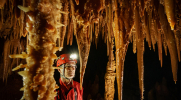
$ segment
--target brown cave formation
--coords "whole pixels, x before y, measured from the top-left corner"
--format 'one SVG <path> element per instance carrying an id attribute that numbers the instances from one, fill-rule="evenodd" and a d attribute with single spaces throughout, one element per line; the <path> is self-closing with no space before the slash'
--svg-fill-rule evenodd
<path id="1" fill-rule="evenodd" d="M 118 95 L 119 100 L 122 100 L 124 67 L 125 58 L 129 43 L 133 42 L 133 52 L 137 54 L 138 76 L 139 80 L 140 96 L 141 100 L 143 100 L 144 86 L 144 60 L 143 58 L 145 50 L 144 43 L 144 38 L 148 43 L 149 47 L 155 49 L 155 45 L 157 42 L 158 50 L 158 54 L 161 67 L 163 62 L 162 53 L 162 45 L 164 49 L 167 56 L 167 47 L 169 51 L 171 62 L 171 69 L 173 76 L 173 81 L 177 82 L 177 77 L 178 61 L 180 61 L 181 41 L 181 0 L 0 0 L 0 37 L 4 38 L 3 53 L 3 72 L 2 77 L 5 81 L 11 73 L 11 68 L 14 71 L 23 68 L 25 70 L 17 72 L 23 77 L 23 88 L 20 89 L 25 92 L 22 98 L 29 100 L 53 100 L 56 94 L 55 90 L 57 86 L 53 77 L 54 72 L 53 61 L 58 57 L 54 54 L 57 50 L 61 50 L 64 46 L 64 41 L 67 41 L 67 45 L 72 45 L 73 39 L 73 35 L 75 36 L 78 45 L 80 61 L 80 77 L 81 89 L 83 84 L 84 74 L 86 69 L 91 43 L 93 41 L 97 47 L 98 39 L 101 35 L 107 45 L 107 55 L 109 56 L 109 60 L 107 64 L 107 72 L 105 76 L 105 86 L 106 88 L 105 99 L 114 99 L 113 92 L 109 91 L 108 85 L 113 85 L 115 77 L 117 81 Z M 18 65 L 23 58 L 27 62 L 23 64 Z M 19 66 L 13 69 L 14 64 Z M 114 51 L 113 47 L 115 47 L 115 51 Z"/>

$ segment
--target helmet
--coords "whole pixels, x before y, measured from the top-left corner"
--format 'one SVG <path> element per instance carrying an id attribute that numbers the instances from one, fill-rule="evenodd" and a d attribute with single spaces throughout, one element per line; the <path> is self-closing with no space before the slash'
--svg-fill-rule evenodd
<path id="1" fill-rule="evenodd" d="M 70 79 L 66 77 L 65 76 L 64 72 L 65 66 L 65 64 L 68 63 L 75 63 L 76 65 L 77 61 L 76 58 L 76 54 L 70 54 L 72 55 L 68 54 L 63 54 L 59 56 L 56 62 L 56 66 L 58 67 L 62 67 L 63 69 L 63 73 L 61 74 L 60 75 L 66 79 Z"/>
<path id="2" fill-rule="evenodd" d="M 77 63 L 77 61 L 76 58 L 74 56 L 72 56 L 73 54 L 71 55 L 70 54 L 63 54 L 59 56 L 56 63 L 56 66 L 59 67 L 61 65 L 69 62 L 75 61 L 75 63 Z M 74 55 L 75 55 L 75 54 Z"/>

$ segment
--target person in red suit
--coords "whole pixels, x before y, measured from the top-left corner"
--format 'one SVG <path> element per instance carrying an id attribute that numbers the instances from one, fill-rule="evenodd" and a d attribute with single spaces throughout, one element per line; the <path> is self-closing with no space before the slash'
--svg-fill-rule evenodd
<path id="1" fill-rule="evenodd" d="M 56 64 L 57 67 L 59 67 L 58 70 L 60 74 L 59 85 L 58 83 L 59 87 L 60 88 L 56 89 L 57 93 L 57 97 L 56 95 L 55 100 L 83 100 L 83 90 L 84 89 L 80 90 L 80 86 L 79 82 L 74 81 L 73 79 L 75 76 L 75 72 L 77 67 L 76 65 L 77 61 L 76 59 L 76 55 L 65 54 L 61 54 L 63 55 L 60 55 L 60 57 L 58 57 Z"/>

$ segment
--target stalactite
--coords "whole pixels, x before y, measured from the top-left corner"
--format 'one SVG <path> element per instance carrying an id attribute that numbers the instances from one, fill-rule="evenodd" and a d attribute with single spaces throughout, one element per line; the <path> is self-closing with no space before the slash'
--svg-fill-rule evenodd
<path id="1" fill-rule="evenodd" d="M 133 42 L 133 33 L 131 32 L 130 31 L 129 40 L 132 44 Z"/>
<path id="2" fill-rule="evenodd" d="M 20 11 L 20 38 L 23 34 L 24 30 L 24 12 L 22 11 Z M 25 0 L 23 0 L 23 4 L 22 2 L 23 6 L 25 6 Z"/>
<path id="3" fill-rule="evenodd" d="M 166 15 L 164 13 L 164 7 L 161 5 L 159 5 L 159 13 L 160 21 L 162 26 L 161 26 L 164 32 L 165 37 L 166 35 L 166 40 L 170 54 L 171 58 L 171 62 L 172 68 L 173 78 L 176 83 L 177 79 L 177 73 L 178 61 L 177 63 L 178 59 L 176 45 L 175 41 L 175 37 L 173 31 L 171 29 L 170 25 L 168 25 L 168 20 L 167 22 Z"/>
<path id="4" fill-rule="evenodd" d="M 118 99 L 121 100 L 122 100 L 122 96 L 123 80 L 123 75 L 124 63 L 123 59 L 124 61 L 124 55 L 123 55 L 124 49 L 123 34 L 123 32 L 119 33 L 119 29 L 118 22 L 119 21 L 118 18 L 118 11 L 117 0 L 114 0 L 115 11 L 114 16 L 114 23 L 115 27 L 113 27 L 114 36 L 115 40 L 116 52 L 115 51 L 116 55 L 116 71 L 118 91 Z M 123 51 L 121 51 L 122 49 Z"/>
<path id="5" fill-rule="evenodd" d="M 1 0 L 0 3 L 0 8 L 1 10 L 4 6 L 7 0 Z"/>
<path id="6" fill-rule="evenodd" d="M 146 32 L 146 39 L 151 50 L 151 41 L 150 32 L 148 18 L 148 14 L 145 9 L 144 19 L 145 20 L 143 20 Z"/>
<path id="7" fill-rule="evenodd" d="M 80 58 L 80 89 L 82 89 L 83 79 L 85 71 L 88 58 L 90 47 L 90 39 L 87 38 L 87 33 L 88 35 L 87 30 L 88 27 L 82 27 L 84 28 L 80 30 L 82 31 L 77 32 L 76 35 L 79 52 Z"/>
<path id="8" fill-rule="evenodd" d="M 158 48 L 159 58 L 161 66 L 161 68 L 163 63 L 162 50 L 162 44 L 161 31 L 158 31 L 158 43 L 157 41 Z"/>
<path id="9" fill-rule="evenodd" d="M 106 14 L 103 14 L 102 24 L 102 28 L 101 33 L 102 31 L 102 38 L 104 41 L 104 38 L 106 31 L 105 32 L 106 24 Z M 105 7 L 105 9 L 106 9 L 106 8 Z"/>
<path id="10" fill-rule="evenodd" d="M 180 46 L 180 52 L 181 50 L 181 37 L 180 40 L 180 44 L 179 42 Z"/>
<path id="11" fill-rule="evenodd" d="M 136 39 L 136 33 L 135 32 L 131 33 L 133 34 L 133 52 L 135 55 L 136 51 L 136 44 L 137 46 Z"/>
<path id="12" fill-rule="evenodd" d="M 167 17 L 168 21 L 170 24 L 171 29 L 174 30 L 174 27 L 176 23 L 175 13 L 175 9 L 174 4 L 175 6 L 175 0 L 164 0 L 164 4 L 165 10 Z"/>
<path id="13" fill-rule="evenodd" d="M 110 51 L 109 47 L 110 49 L 109 44 L 111 43 L 108 42 L 109 40 L 109 38 L 107 38 L 107 51 L 107 56 L 109 56 L 109 51 L 110 53 L 109 49 Z"/>
<path id="14" fill-rule="evenodd" d="M 112 1 L 109 1 L 109 9 L 108 20 L 107 24 L 108 28 L 108 32 L 109 42 L 111 42 L 111 36 L 112 26 L 111 28 L 112 24 Z"/>
<path id="15" fill-rule="evenodd" d="M 70 4 L 71 10 L 70 11 L 72 15 L 72 18 L 74 26 L 74 36 L 77 32 L 77 28 L 75 16 L 75 12 L 73 0 L 70 0 Z"/>
<path id="16" fill-rule="evenodd" d="M 143 79 L 144 73 L 144 68 L 143 61 L 143 57 L 144 43 L 143 45 L 144 41 L 143 36 L 141 33 L 140 18 L 138 7 L 136 7 L 135 10 L 135 26 L 136 34 L 135 32 L 136 36 L 137 55 L 138 70 L 139 82 L 139 86 L 140 90 L 141 100 L 143 100 L 144 96 L 143 98 L 144 87 L 143 85 L 144 77 Z"/>
<path id="17" fill-rule="evenodd" d="M 89 25 L 88 28 L 87 32 L 88 30 L 88 37 L 90 40 L 91 29 L 91 25 Z"/>
<path id="18" fill-rule="evenodd" d="M 95 37 L 97 36 L 94 37 L 96 48 L 97 50 L 98 38 Z"/>
<path id="19" fill-rule="evenodd" d="M 95 39 L 99 38 L 98 37 L 99 31 L 99 25 L 97 24 L 95 24 Z"/>
<path id="20" fill-rule="evenodd" d="M 61 34 L 60 39 L 60 47 L 63 47 L 65 34 L 66 34 L 66 29 L 68 17 L 68 14 L 63 14 L 62 18 L 63 16 L 63 22 L 60 23 L 63 23 L 64 27 L 62 27 L 62 29 L 60 31 L 60 36 Z M 69 9 L 69 4 L 67 0 L 65 0 L 63 4 L 64 4 L 63 7 L 63 11 L 68 13 Z M 62 31 L 62 32 L 61 33 L 61 31 Z"/>
<path id="21" fill-rule="evenodd" d="M 104 39 L 105 33 L 104 29 L 105 31 L 105 27 L 102 27 L 102 31 L 101 29 L 102 35 L 102 39 Z"/>
<path id="22" fill-rule="evenodd" d="M 79 0 L 75 0 L 76 4 L 79 5 Z"/>
<path id="23" fill-rule="evenodd" d="M 20 38 L 20 26 L 18 22 L 17 21 L 16 31 L 15 29 L 16 33 L 14 39 L 16 39 Z"/>
<path id="24" fill-rule="evenodd" d="M 3 24 L 0 19 L 0 31 L 3 26 Z"/>
<path id="25" fill-rule="evenodd" d="M 143 57 L 144 42 L 143 38 L 139 38 L 141 39 L 137 41 L 137 59 L 138 67 L 138 71 L 139 75 L 138 73 L 139 77 L 139 84 L 140 90 L 141 100 L 145 99 L 144 98 L 143 96 L 144 88 L 143 83 L 144 85 L 144 76 L 143 78 L 144 74 L 144 70 Z"/>
<path id="26" fill-rule="evenodd" d="M 70 36 L 70 45 L 72 45 L 73 41 L 73 32 L 74 28 L 73 25 L 74 25 L 72 20 L 71 30 L 70 28 L 71 31 Z"/>
<path id="27" fill-rule="evenodd" d="M 95 25 L 93 21 L 92 26 L 92 30 L 94 34 L 95 32 Z"/>
<path id="28" fill-rule="evenodd" d="M 145 51 L 145 47 L 144 38 L 146 37 L 144 33 L 145 32 L 144 28 L 143 19 L 141 18 L 140 17 L 141 21 L 141 32 L 142 36 L 141 36 L 143 39 L 143 54 Z"/>
<path id="29" fill-rule="evenodd" d="M 106 43 L 108 36 L 107 32 L 106 34 L 105 32 L 104 39 L 104 43 Z M 106 29 L 106 28 L 105 27 L 105 29 Z"/>
<path id="30" fill-rule="evenodd" d="M 91 24 L 90 27 L 90 40 L 92 43 L 92 36 L 93 28 L 93 24 Z"/>
<path id="31" fill-rule="evenodd" d="M 165 53 L 166 57 L 167 55 L 167 48 L 166 39 L 163 33 L 162 35 L 161 38 L 162 36 L 163 45 Z"/>
<path id="32" fill-rule="evenodd" d="M 29 45 L 29 34 L 27 34 L 26 39 L 26 46 Z"/>
<path id="33" fill-rule="evenodd" d="M 179 39 L 177 35 L 178 33 L 179 35 L 179 31 L 176 31 L 175 38 L 177 50 L 178 57 L 179 63 L 181 58 L 179 57 L 181 56 L 180 53 L 179 43 Z"/>
<path id="34" fill-rule="evenodd" d="M 10 42 L 11 41 L 7 40 L 6 41 L 4 44 L 4 56 L 3 61 L 4 65 L 3 78 L 3 82 L 5 79 L 5 77 L 7 77 L 8 72 L 7 74 L 7 72 L 9 64 L 8 61 L 9 61 L 9 57 L 8 56 L 10 52 Z"/>
<path id="35" fill-rule="evenodd" d="M 74 33 L 72 32 L 73 30 L 72 31 L 73 24 L 73 20 L 71 19 L 69 23 L 68 31 L 67 36 L 67 45 L 68 45 L 70 41 L 71 33 Z"/>
<path id="36" fill-rule="evenodd" d="M 4 21 L 4 17 L 3 14 L 4 16 L 3 12 L 4 14 L 3 9 L 1 9 L 1 20 L 2 26 Z"/>
<path id="37" fill-rule="evenodd" d="M 157 21 L 155 19 L 153 23 L 153 28 L 155 36 L 154 35 L 155 39 L 155 45 L 158 40 L 158 32 Z"/>
<path id="38" fill-rule="evenodd" d="M 133 21 L 133 16 L 132 18 L 133 12 L 131 8 L 131 4 L 129 4 L 129 0 L 126 0 L 123 2 L 125 5 L 123 9 L 125 10 L 123 10 L 124 12 L 122 13 L 125 13 L 121 16 L 125 19 L 123 19 L 126 31 L 127 34 L 130 33 L 132 27 L 131 27 L 133 24 L 132 19 Z"/>
<path id="39" fill-rule="evenodd" d="M 108 27 L 108 22 L 109 18 L 108 20 L 109 16 L 109 6 L 106 6 L 105 10 L 106 12 L 106 18 L 105 19 L 107 20 L 105 20 Z"/>
<path id="40" fill-rule="evenodd" d="M 18 40 L 13 40 L 11 44 L 12 44 L 13 48 L 12 46 L 13 51 L 12 54 L 18 54 L 16 53 L 20 54 L 20 50 L 18 49 L 20 46 L 20 44 Z M 18 64 L 18 57 L 17 59 L 13 59 L 13 60 L 10 66 L 9 70 L 12 69 L 15 64 L 19 65 Z M 10 71 L 9 73 L 11 73 Z M 14 44 L 14 45 L 13 46 L 13 44 Z"/>
<path id="41" fill-rule="evenodd" d="M 72 45 L 73 41 L 73 24 L 71 28 L 70 41 L 70 45 Z"/>
<path id="42" fill-rule="evenodd" d="M 134 22 L 135 20 L 135 26 L 136 36 L 136 40 L 139 41 L 140 39 L 140 33 L 137 32 L 140 32 L 140 18 L 139 14 L 138 10 L 139 11 L 137 6 L 135 9 L 135 10 L 135 17 Z"/>
<path id="43" fill-rule="evenodd" d="M 154 20 L 152 16 L 154 16 L 152 13 L 152 11 L 149 11 L 149 24 L 150 34 L 152 46 L 154 51 L 155 51 L 155 43 L 156 43 L 155 39 L 155 35 L 154 24 Z"/>
<path id="44" fill-rule="evenodd" d="M 9 6 L 10 12 L 9 10 L 9 15 L 11 19 L 10 18 L 11 22 L 10 20 L 10 26 L 14 25 L 13 24 L 13 7 L 11 7 L 13 1 L 9 1 Z M 1 29 L 1 28 L 0 27 L 0 29 Z"/>
<path id="45" fill-rule="evenodd" d="M 102 27 L 103 17 L 100 13 L 99 15 L 99 19 L 98 26 L 99 32 L 101 35 Z"/>
<path id="46" fill-rule="evenodd" d="M 15 17 L 18 18 L 20 17 L 20 9 L 18 7 L 18 3 L 20 3 L 16 0 L 14 0 L 14 5 L 15 9 L 14 7 L 15 13 Z"/>
<path id="47" fill-rule="evenodd" d="M 142 9 L 140 10 L 141 12 L 140 13 L 141 17 L 144 16 L 144 10 L 146 5 L 146 1 L 144 0 L 140 0 L 140 5 L 142 6 L 139 6 L 139 9 Z"/>

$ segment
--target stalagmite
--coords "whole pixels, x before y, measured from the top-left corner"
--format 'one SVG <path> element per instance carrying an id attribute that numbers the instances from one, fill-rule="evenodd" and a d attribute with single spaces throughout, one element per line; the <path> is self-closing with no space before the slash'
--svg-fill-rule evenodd
<path id="1" fill-rule="evenodd" d="M 115 64 L 113 52 L 113 37 L 111 43 L 110 42 L 106 42 L 109 43 L 110 47 L 109 45 L 109 50 L 108 50 L 110 55 L 109 56 L 109 62 L 108 60 L 106 71 L 107 71 L 104 78 L 105 80 L 105 90 L 104 99 L 109 100 L 113 100 L 114 98 L 115 89 L 114 88 L 114 83 L 116 74 L 115 71 Z"/>

